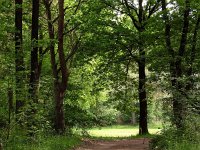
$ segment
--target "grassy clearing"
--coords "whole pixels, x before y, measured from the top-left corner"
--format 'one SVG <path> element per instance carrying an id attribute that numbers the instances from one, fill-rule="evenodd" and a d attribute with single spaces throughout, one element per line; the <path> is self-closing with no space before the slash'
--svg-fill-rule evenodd
<path id="1" fill-rule="evenodd" d="M 138 126 L 124 125 L 116 125 L 114 126 L 105 127 L 97 128 L 93 128 L 88 130 L 89 135 L 93 136 L 94 137 L 126 137 L 135 136 L 139 133 Z M 155 125 L 153 129 L 153 127 L 149 129 L 150 134 L 157 134 L 159 133 L 161 129 L 159 127 L 155 127 Z"/>

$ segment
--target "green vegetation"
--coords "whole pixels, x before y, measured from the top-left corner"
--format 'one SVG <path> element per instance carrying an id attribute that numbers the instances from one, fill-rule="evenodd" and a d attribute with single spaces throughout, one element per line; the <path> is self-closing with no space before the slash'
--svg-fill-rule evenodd
<path id="1" fill-rule="evenodd" d="M 195 150 L 199 149 L 200 143 L 199 145 L 199 141 L 200 135 L 198 131 L 197 131 L 195 126 L 191 126 L 189 123 L 187 129 L 178 131 L 171 127 L 164 128 L 161 132 L 161 134 L 155 136 L 152 141 L 151 144 L 151 148 L 157 150 L 191 150 Z"/>
<path id="2" fill-rule="evenodd" d="M 54 149 L 63 150 L 69 150 L 77 146 L 81 143 L 80 138 L 79 138 L 75 136 L 70 137 L 68 136 L 46 136 L 46 135 L 40 138 L 39 137 L 39 141 L 31 142 L 26 139 L 22 139 L 22 137 L 14 137 L 16 138 L 8 142 L 6 146 L 5 144 L 5 150 L 40 150 L 56 150 Z"/>
<path id="3" fill-rule="evenodd" d="M 192 143 L 185 141 L 187 142 L 182 142 L 178 143 L 176 142 L 171 145 L 170 144 L 168 150 L 196 150 L 200 149 L 200 144 L 195 144 L 191 142 Z"/>
<path id="4" fill-rule="evenodd" d="M 0 130 L 0 149 L 63 149 L 72 147 L 81 141 L 75 136 L 88 136 L 87 131 L 93 136 L 130 136 L 134 135 L 145 136 L 159 132 L 152 142 L 152 149 L 194 148 L 198 149 L 200 136 L 200 24 L 200 0 L 70 0 L 0 0 Z"/>

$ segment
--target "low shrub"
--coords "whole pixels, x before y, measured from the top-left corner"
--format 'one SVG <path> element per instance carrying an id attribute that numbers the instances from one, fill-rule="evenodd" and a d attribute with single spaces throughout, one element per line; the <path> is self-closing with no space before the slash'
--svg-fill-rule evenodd
<path id="1" fill-rule="evenodd" d="M 197 131 L 193 131 L 193 130 L 189 132 L 189 131 L 188 127 L 185 131 L 182 130 L 178 131 L 173 128 L 169 128 L 164 130 L 163 130 L 160 135 L 158 135 L 154 138 L 152 140 L 150 144 L 151 149 L 154 150 L 195 150 L 200 149 L 200 145 L 199 141 L 200 137 L 199 134 L 192 133 L 195 132 L 199 132 Z"/>

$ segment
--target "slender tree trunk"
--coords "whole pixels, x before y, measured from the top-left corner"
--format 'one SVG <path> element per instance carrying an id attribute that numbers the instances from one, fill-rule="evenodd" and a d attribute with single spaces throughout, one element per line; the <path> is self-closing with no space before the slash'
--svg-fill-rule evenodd
<path id="1" fill-rule="evenodd" d="M 11 117 L 13 110 L 13 89 L 12 88 L 8 88 L 8 92 L 7 90 L 8 94 L 7 92 L 8 99 L 8 103 L 9 117 L 9 126 L 11 122 Z"/>
<path id="2" fill-rule="evenodd" d="M 50 44 L 50 45 L 51 65 L 54 79 L 54 89 L 55 109 L 55 118 L 54 122 L 55 126 L 55 129 L 58 134 L 62 134 L 65 132 L 65 128 L 64 109 L 63 105 L 64 103 L 64 97 L 67 86 L 68 77 L 69 75 L 66 63 L 63 46 L 63 40 L 64 20 L 64 0 L 60 0 L 58 1 L 59 7 L 58 27 L 58 54 L 60 66 L 60 68 L 59 70 L 56 62 L 55 45 L 53 41 L 54 41 L 54 29 L 53 25 L 51 21 L 52 21 L 50 6 L 51 5 L 49 1 L 50 0 L 43 0 L 44 3 L 46 8 L 46 12 L 48 20 L 48 26 L 49 36 L 52 41 Z M 61 79 L 60 81 L 59 75 L 59 71 L 61 71 Z"/>
<path id="3" fill-rule="evenodd" d="M 55 123 L 56 131 L 59 133 L 64 133 L 65 129 L 64 111 L 63 105 L 64 103 L 64 95 L 67 87 L 68 73 L 67 67 L 66 64 L 65 56 L 63 46 L 64 21 L 64 0 L 58 0 L 59 13 L 58 24 L 58 50 L 59 60 L 61 72 L 62 79 L 58 86 L 57 84 L 57 89 L 55 90 L 58 90 L 55 96 L 56 96 L 56 114 Z"/>
<path id="4" fill-rule="evenodd" d="M 21 110 L 20 109 L 24 106 L 25 102 L 24 100 L 25 98 L 25 79 L 24 70 L 25 72 L 24 61 L 24 57 L 22 45 L 22 0 L 15 0 L 15 57 L 16 81 L 16 92 L 15 90 L 16 96 L 16 112 L 17 114 L 20 113 Z"/>
<path id="5" fill-rule="evenodd" d="M 8 117 L 8 124 L 9 122 L 8 126 L 7 135 L 7 139 L 9 139 L 10 133 L 11 119 L 13 111 L 13 88 L 9 87 L 7 91 L 8 101 L 8 105 L 9 115 L 8 113 L 9 117 L 8 115 L 9 119 Z"/>
<path id="6" fill-rule="evenodd" d="M 29 91 L 30 97 L 32 100 L 31 104 L 32 103 L 38 103 L 39 81 L 39 72 L 38 55 L 38 39 L 39 23 L 39 0 L 33 0 L 32 3 L 32 22 L 31 39 L 32 44 L 31 57 L 31 69 L 30 80 L 30 84 Z"/>

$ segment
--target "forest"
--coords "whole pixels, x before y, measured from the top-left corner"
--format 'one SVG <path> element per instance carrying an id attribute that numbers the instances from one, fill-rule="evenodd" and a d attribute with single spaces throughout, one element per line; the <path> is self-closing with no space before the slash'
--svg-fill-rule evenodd
<path id="1" fill-rule="evenodd" d="M 136 138 L 141 137 L 149 139 L 149 149 L 156 150 L 200 150 L 200 58 L 200 0 L 0 0 L 0 150 L 62 150 L 71 149 L 81 144 L 82 139 L 92 138 L 87 129 L 108 127 L 114 125 L 128 125 L 136 127 L 138 132 Z M 151 126 L 159 125 L 159 134 L 150 134 Z"/>

